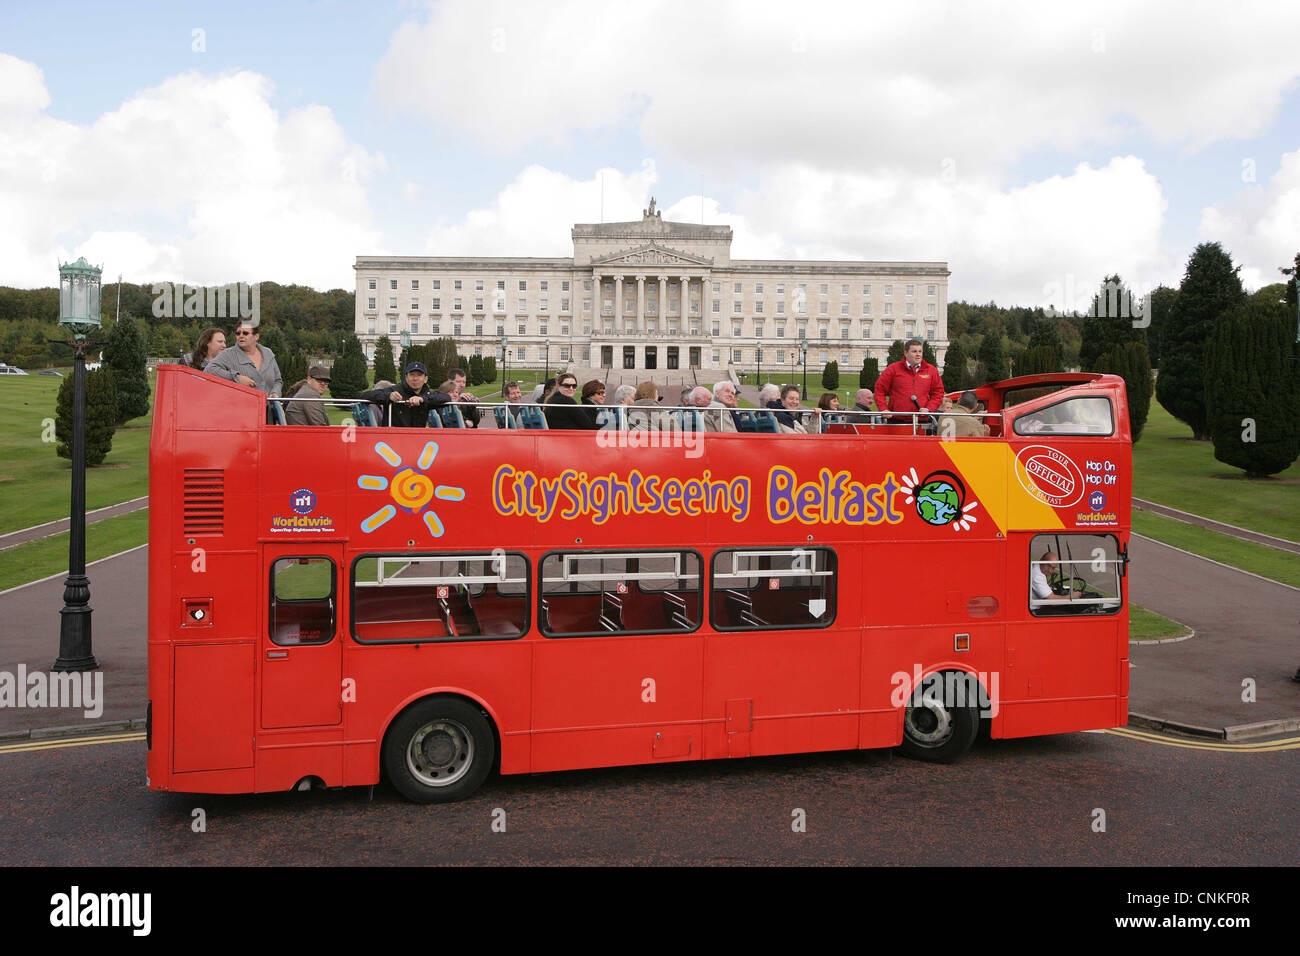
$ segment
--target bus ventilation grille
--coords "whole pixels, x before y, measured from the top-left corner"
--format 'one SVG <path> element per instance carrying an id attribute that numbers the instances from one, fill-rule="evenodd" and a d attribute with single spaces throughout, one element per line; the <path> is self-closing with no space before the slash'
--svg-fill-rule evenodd
<path id="1" fill-rule="evenodd" d="M 223 533 L 224 517 L 224 471 L 220 469 L 186 469 L 184 473 L 184 493 L 183 526 L 185 535 L 219 535 Z"/>

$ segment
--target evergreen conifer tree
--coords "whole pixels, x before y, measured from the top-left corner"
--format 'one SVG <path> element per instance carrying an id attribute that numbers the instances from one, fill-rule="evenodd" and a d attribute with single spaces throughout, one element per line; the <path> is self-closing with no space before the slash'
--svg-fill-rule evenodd
<path id="1" fill-rule="evenodd" d="M 398 373 L 394 361 L 392 341 L 387 335 L 378 337 L 373 363 L 374 375 L 374 380 L 387 380 L 396 382 Z"/>
<path id="2" fill-rule="evenodd" d="M 824 366 L 822 374 L 822 387 L 829 391 L 837 391 L 839 384 L 839 373 L 838 362 L 833 360 L 829 362 Z"/>
<path id="3" fill-rule="evenodd" d="M 472 386 L 483 382 L 483 361 L 481 355 L 474 355 L 469 357 L 469 365 L 467 370 L 467 384 Z"/>
<path id="4" fill-rule="evenodd" d="M 1162 337 L 1178 295 L 1178 290 L 1161 285 L 1147 295 L 1144 316 L 1149 322 L 1147 330 L 1147 342 L 1152 366 L 1157 369 L 1160 365 L 1162 350 Z"/>
<path id="5" fill-rule="evenodd" d="M 147 370 L 148 349 L 145 334 L 135 319 L 129 315 L 123 315 L 110 332 L 104 351 L 104 364 L 112 370 L 118 406 L 115 416 L 115 423 L 120 424 L 148 413 L 150 389 Z"/>
<path id="6" fill-rule="evenodd" d="M 1045 318 L 1034 321 L 1031 325 L 1027 349 L 1044 349 L 1045 353 L 1038 353 L 1033 360 L 1036 366 L 1033 372 L 1053 372 L 1062 371 L 1062 358 L 1064 347 L 1057 320 L 1053 318 Z M 1026 374 L 1017 365 L 1016 374 Z"/>
<path id="7" fill-rule="evenodd" d="M 896 339 L 891 345 L 887 355 L 886 364 L 892 364 L 903 359 L 905 354 L 904 341 L 900 339 Z"/>
<path id="8" fill-rule="evenodd" d="M 1210 438 L 1205 390 L 1206 343 L 1216 323 L 1246 299 L 1238 273 L 1239 269 L 1218 243 L 1203 243 L 1196 248 L 1189 260 L 1177 297 L 1161 332 L 1160 351 L 1160 371 L 1156 385 L 1156 396 L 1161 405 L 1174 416 L 1188 425 L 1198 441 Z"/>
<path id="9" fill-rule="evenodd" d="M 456 352 L 454 339 L 446 337 L 429 341 L 424 347 L 425 351 L 425 363 L 429 371 L 430 380 L 435 388 L 447 379 L 449 370 L 454 367 L 458 367 L 467 371 L 466 364 Z"/>
<path id="10" fill-rule="evenodd" d="M 986 382 L 996 382 L 1008 377 L 1007 363 L 1003 347 L 1001 332 L 997 330 L 991 330 L 983 336 L 978 354 L 978 358 Z"/>
<path id="11" fill-rule="evenodd" d="M 922 361 L 936 367 L 938 363 L 936 354 L 928 341 L 923 339 L 922 342 L 923 348 Z"/>
<path id="12" fill-rule="evenodd" d="M 859 388 L 874 389 L 874 386 L 879 376 L 879 363 L 877 359 L 869 356 L 864 361 L 863 367 L 859 374 Z"/>
<path id="13" fill-rule="evenodd" d="M 1296 361 L 1294 318 L 1285 304 L 1250 302 L 1236 308 L 1216 324 L 1205 346 L 1205 399 L 1216 459 L 1245 471 L 1248 478 L 1266 477 L 1288 468 L 1300 455 L 1300 364 Z"/>
<path id="14" fill-rule="evenodd" d="M 1131 342 L 1116 346 L 1098 358 L 1095 371 L 1118 375 L 1125 379 L 1132 443 L 1137 443 L 1147 420 L 1154 388 L 1148 350 L 1144 343 Z"/>
<path id="15" fill-rule="evenodd" d="M 343 399 L 357 399 L 367 388 L 367 368 L 364 352 L 357 336 L 353 335 L 346 340 L 342 354 L 334 362 L 331 371 L 331 384 L 330 389 L 332 396 Z"/>
<path id="16" fill-rule="evenodd" d="M 99 466 L 110 451 L 118 415 L 118 399 L 111 369 L 107 365 L 86 373 L 86 463 L 88 467 Z M 56 453 L 60 458 L 72 459 L 74 375 L 70 374 L 63 378 L 56 401 Z"/>
<path id="17" fill-rule="evenodd" d="M 1145 342 L 1145 305 L 1127 289 L 1119 275 L 1106 276 L 1082 324 L 1080 351 L 1080 361 L 1083 371 L 1098 371 L 1097 362 L 1103 354 L 1129 342 Z"/>
<path id="18" fill-rule="evenodd" d="M 967 381 L 967 359 L 964 350 L 959 341 L 953 340 L 947 351 L 942 375 L 945 391 L 951 392 L 965 390 Z"/>

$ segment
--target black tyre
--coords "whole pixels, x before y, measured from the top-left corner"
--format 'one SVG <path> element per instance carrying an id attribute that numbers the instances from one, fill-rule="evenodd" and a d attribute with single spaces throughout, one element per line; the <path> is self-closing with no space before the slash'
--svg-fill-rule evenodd
<path id="1" fill-rule="evenodd" d="M 970 749 L 979 731 L 980 720 L 975 678 L 963 674 L 956 681 L 946 680 L 939 686 L 927 687 L 924 682 L 919 701 L 909 697 L 904 716 L 903 752 L 909 756 L 930 762 L 950 763 L 960 758 Z"/>
<path id="2" fill-rule="evenodd" d="M 408 708 L 391 725 L 385 738 L 382 755 L 385 773 L 397 791 L 410 800 L 422 803 L 451 802 L 469 797 L 480 787 L 495 762 L 495 741 L 489 722 L 477 706 L 457 698 L 441 697 L 422 701 Z"/>

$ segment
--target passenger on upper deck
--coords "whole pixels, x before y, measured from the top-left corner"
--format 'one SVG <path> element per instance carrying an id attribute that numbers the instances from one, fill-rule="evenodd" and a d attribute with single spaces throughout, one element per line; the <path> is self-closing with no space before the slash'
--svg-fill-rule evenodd
<path id="1" fill-rule="evenodd" d="M 660 398 L 657 386 L 652 382 L 644 382 L 637 385 L 634 407 L 628 414 L 628 430 L 663 431 L 674 431 L 674 423 L 668 413 L 660 408 Z"/>
<path id="2" fill-rule="evenodd" d="M 448 373 L 448 378 L 456 383 L 458 390 L 455 401 L 459 403 L 478 403 L 477 397 L 465 391 L 467 380 L 466 372 L 458 368 L 451 368 Z M 466 427 L 477 427 L 480 420 L 480 413 L 478 409 L 461 405 L 461 413 Z"/>
<path id="3" fill-rule="evenodd" d="M 428 423 L 428 414 L 433 394 L 427 384 L 428 379 L 426 367 L 421 362 L 411 362 L 405 367 L 403 383 L 391 388 L 376 388 L 362 394 L 360 399 L 380 405 L 392 404 L 391 425 L 401 427 L 425 427 Z"/>
<path id="4" fill-rule="evenodd" d="M 330 382 L 330 371 L 323 366 L 315 365 L 309 371 L 308 379 L 288 397 L 301 400 L 286 402 L 285 420 L 287 425 L 325 426 L 329 425 L 329 419 L 324 405 L 319 402 Z"/>
<path id="5" fill-rule="evenodd" d="M 979 402 L 974 392 L 967 390 L 959 398 L 957 408 L 952 411 L 959 413 L 941 416 L 938 425 L 938 434 L 942 437 L 986 437 L 990 431 L 988 425 L 975 415 Z"/>
<path id="6" fill-rule="evenodd" d="M 781 409 L 775 416 L 781 433 L 789 433 L 806 434 L 807 430 L 802 421 L 802 414 L 800 410 L 801 395 L 798 387 L 788 383 L 780 388 L 780 402 L 774 403 L 769 407 Z"/>
<path id="7" fill-rule="evenodd" d="M 570 373 L 564 373 L 558 379 L 556 392 L 546 402 L 545 417 L 549 429 L 579 430 L 594 427 L 594 423 L 589 422 L 585 410 L 578 408 L 578 402 L 575 397 L 578 384 L 576 378 Z"/>
<path id="8" fill-rule="evenodd" d="M 874 410 L 871 404 L 872 398 L 872 390 L 863 388 L 858 390 L 855 396 L 855 403 L 851 411 L 860 412 L 869 412 Z"/>
<path id="9" fill-rule="evenodd" d="M 259 334 L 258 327 L 248 320 L 241 320 L 236 329 L 237 345 L 223 350 L 214 358 L 210 360 L 204 369 L 207 373 L 260 390 L 270 397 L 279 397 L 282 389 L 281 374 L 273 352 L 269 349 L 258 344 Z"/>
<path id="10" fill-rule="evenodd" d="M 522 390 L 518 381 L 510 381 L 505 383 L 502 394 L 505 403 L 510 404 L 518 404 L 522 402 Z"/>
<path id="11" fill-rule="evenodd" d="M 923 360 L 923 344 L 920 339 L 912 338 L 905 344 L 904 359 L 891 364 L 882 372 L 875 385 L 874 395 L 878 410 L 899 412 L 938 411 L 943 397 L 943 385 L 938 369 Z M 898 416 L 897 421 L 911 421 L 914 416 Z"/>
<path id="12" fill-rule="evenodd" d="M 207 364 L 227 347 L 225 335 L 221 329 L 215 328 L 208 328 L 202 332 L 194 350 L 190 355 L 184 358 L 184 363 L 197 370 L 204 370 Z"/>
<path id="13" fill-rule="evenodd" d="M 716 409 L 726 409 L 722 411 L 716 411 L 712 413 L 718 416 L 720 420 L 720 432 L 737 432 L 738 428 L 734 415 L 731 410 L 738 407 L 738 398 L 735 387 L 729 380 L 724 380 L 715 384 L 712 392 L 714 400 L 709 407 Z"/>

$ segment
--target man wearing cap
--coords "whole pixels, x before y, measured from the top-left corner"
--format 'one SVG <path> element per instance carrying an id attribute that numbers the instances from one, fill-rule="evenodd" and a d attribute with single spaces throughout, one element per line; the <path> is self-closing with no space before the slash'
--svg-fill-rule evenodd
<path id="1" fill-rule="evenodd" d="M 428 377 L 425 364 L 413 361 L 406 366 L 402 383 L 394 387 L 375 388 L 362 394 L 360 399 L 382 406 L 391 404 L 391 425 L 401 427 L 425 427 L 428 423 L 428 416 L 433 394 L 427 385 Z M 388 419 L 385 414 L 382 419 L 387 423 Z M 444 395 L 444 401 L 450 400 Z"/>
<path id="2" fill-rule="evenodd" d="M 319 400 L 324 394 L 330 382 L 330 371 L 322 365 L 313 365 L 309 371 L 306 381 L 288 397 L 299 401 L 288 401 L 285 415 L 286 425 L 309 425 L 328 426 L 329 420 L 325 407 Z"/>

